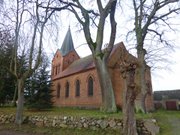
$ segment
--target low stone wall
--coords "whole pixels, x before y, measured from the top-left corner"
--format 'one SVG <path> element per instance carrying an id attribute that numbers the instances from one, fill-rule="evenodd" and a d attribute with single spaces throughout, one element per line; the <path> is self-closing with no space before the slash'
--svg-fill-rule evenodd
<path id="1" fill-rule="evenodd" d="M 37 126 L 43 127 L 51 127 L 70 128 L 89 128 L 94 130 L 103 129 L 122 129 L 123 124 L 121 119 L 105 118 L 89 118 L 81 117 L 63 116 L 26 116 L 23 118 L 24 122 L 25 123 L 29 124 L 27 123 L 33 124 Z M 159 129 L 159 128 L 157 129 L 155 125 L 156 125 L 156 121 L 154 120 L 137 120 L 137 126 L 138 134 L 141 135 L 156 135 L 150 131 L 160 130 Z M 0 124 L 11 123 L 13 123 L 15 120 L 15 116 L 11 114 L 9 115 L 0 115 Z"/>

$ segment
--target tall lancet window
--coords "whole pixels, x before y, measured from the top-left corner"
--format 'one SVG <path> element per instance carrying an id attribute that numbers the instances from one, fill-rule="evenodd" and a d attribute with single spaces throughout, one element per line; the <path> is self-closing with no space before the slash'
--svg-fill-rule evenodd
<path id="1" fill-rule="evenodd" d="M 94 86 L 93 82 L 93 78 L 90 76 L 88 79 L 88 96 L 93 96 L 93 84 Z"/>
<path id="2" fill-rule="evenodd" d="M 60 91 L 61 87 L 59 83 L 57 86 L 57 98 L 60 98 Z"/>
<path id="3" fill-rule="evenodd" d="M 65 88 L 65 96 L 66 98 L 69 97 L 69 82 L 67 82 Z"/>
<path id="4" fill-rule="evenodd" d="M 76 97 L 79 97 L 80 95 L 80 81 L 78 80 L 76 80 L 76 94 L 75 92 Z"/>

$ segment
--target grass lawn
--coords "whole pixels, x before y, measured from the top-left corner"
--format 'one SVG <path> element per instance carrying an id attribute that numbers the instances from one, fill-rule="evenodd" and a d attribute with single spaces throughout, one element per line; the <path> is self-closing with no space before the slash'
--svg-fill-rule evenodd
<path id="1" fill-rule="evenodd" d="M 153 115 L 153 116 L 157 121 L 160 128 L 160 134 L 158 135 L 180 135 L 180 111 L 156 111 L 158 112 L 154 112 Z"/>
<path id="2" fill-rule="evenodd" d="M 32 115 L 41 116 L 42 114 L 48 116 L 59 116 L 57 115 L 66 116 L 83 117 L 87 117 L 100 118 L 116 118 L 121 119 L 122 117 L 122 113 L 123 112 L 119 111 L 116 113 L 108 113 L 100 112 L 99 110 L 91 109 L 86 109 L 72 108 L 65 107 L 61 108 L 54 108 L 47 110 L 42 111 L 38 111 L 32 110 L 24 109 L 24 114 L 27 115 Z M 12 107 L 1 107 L 0 110 L 0 115 L 3 114 L 15 114 L 16 110 L 16 108 Z M 152 114 L 142 114 L 138 113 L 140 114 L 136 114 L 136 117 L 141 119 L 142 117 L 143 119 L 152 117 Z"/>
<path id="3" fill-rule="evenodd" d="M 32 115 L 41 116 L 42 114 L 48 116 L 59 116 L 57 115 L 66 116 L 82 117 L 86 117 L 103 118 L 107 118 L 105 117 L 112 118 L 122 118 L 122 113 L 120 111 L 117 113 L 104 113 L 94 109 L 95 110 L 86 109 L 72 108 L 64 107 L 62 108 L 54 108 L 47 110 L 40 111 L 24 109 L 24 114 L 27 115 Z M 15 114 L 16 110 L 16 108 L 12 107 L 4 107 L 2 108 L 1 106 L 0 110 L 0 114 Z"/>
<path id="4" fill-rule="evenodd" d="M 101 130 L 81 129 L 69 129 L 50 128 L 36 127 L 32 125 L 23 125 L 22 127 L 18 127 L 13 124 L 5 124 L 4 126 L 0 125 L 0 131 L 4 129 L 5 130 L 14 130 L 26 132 L 33 132 L 42 134 L 53 135 L 117 135 L 115 134 L 120 135 L 120 131 L 116 130 Z M 164 111 L 159 111 L 147 114 L 136 114 L 136 118 L 141 119 L 154 118 L 157 120 L 158 124 L 160 127 L 160 134 L 158 135 L 180 135 L 180 111 L 166 111 L 162 110 Z M 97 110 L 88 110 L 73 108 L 54 108 L 49 110 L 43 111 L 30 111 L 26 109 L 24 110 L 24 114 L 27 115 L 37 115 L 56 116 L 60 116 L 58 115 L 65 116 L 84 117 L 105 118 L 122 118 L 122 114 L 120 111 L 117 113 L 104 113 Z M 15 108 L 3 107 L 5 108 L 0 108 L 0 115 L 3 114 L 15 114 L 16 109 Z"/>

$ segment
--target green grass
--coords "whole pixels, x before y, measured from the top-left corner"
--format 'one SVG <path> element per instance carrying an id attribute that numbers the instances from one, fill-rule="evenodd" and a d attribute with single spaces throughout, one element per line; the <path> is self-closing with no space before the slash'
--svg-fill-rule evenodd
<path id="1" fill-rule="evenodd" d="M 107 113 L 101 112 L 98 110 L 93 109 L 93 110 L 88 109 L 84 109 L 74 108 L 62 107 L 64 108 L 54 108 L 47 110 L 40 111 L 24 109 L 24 115 L 34 115 L 38 116 L 39 115 L 43 115 L 41 114 L 48 116 L 60 116 L 58 115 L 64 116 L 68 116 L 81 117 L 85 117 L 102 118 L 122 118 L 122 113 L 120 111 L 117 113 Z M 16 110 L 16 108 L 10 107 L 4 107 L 2 108 L 1 106 L 0 110 L 0 114 L 15 114 Z"/>
<path id="2" fill-rule="evenodd" d="M 180 135 L 180 111 L 170 111 L 160 110 L 162 111 L 158 111 L 153 113 L 153 117 L 157 120 L 158 124 L 160 127 L 160 134 L 158 135 Z"/>
<path id="3" fill-rule="evenodd" d="M 72 108 L 66 107 L 58 108 L 56 107 L 48 110 L 44 110 L 42 111 L 32 110 L 24 109 L 24 115 L 34 115 L 38 116 L 39 115 L 43 115 L 41 114 L 48 116 L 60 116 L 58 115 L 64 116 L 68 116 L 81 117 L 85 117 L 102 118 L 115 118 L 122 119 L 122 113 L 123 112 L 119 111 L 116 113 L 108 113 L 102 112 L 98 110 L 94 109 L 86 109 Z M 16 108 L 14 107 L 1 107 L 0 110 L 0 114 L 15 114 L 16 110 Z M 139 120 L 140 119 L 148 118 L 152 117 L 152 114 L 144 114 L 140 113 L 136 114 L 136 116 Z"/>
<path id="4" fill-rule="evenodd" d="M 136 118 L 139 119 L 143 119 L 154 118 L 157 120 L 158 124 L 160 127 L 160 134 L 158 135 L 180 135 L 180 111 L 170 111 L 160 110 L 162 111 L 157 111 L 152 113 L 146 114 L 136 114 Z M 118 118 L 122 119 L 122 112 L 114 113 L 105 113 L 101 112 L 98 110 L 89 110 L 74 108 L 51 108 L 53 109 L 42 111 L 32 111 L 25 109 L 24 111 L 24 115 L 36 115 L 57 116 L 62 115 L 60 116 L 65 116 L 84 117 L 103 118 Z M 69 135 L 67 134 L 74 135 L 102 135 L 106 134 L 109 135 L 114 135 L 119 134 L 120 131 L 112 130 L 99 130 L 95 131 L 91 129 L 68 129 L 48 128 L 41 128 L 33 126 L 23 125 L 24 126 L 25 126 L 22 131 L 27 130 L 27 132 L 32 131 L 34 131 L 38 133 L 57 135 Z M 11 107 L 2 107 L 4 108 L 0 108 L 0 114 L 15 114 L 16 109 Z M 15 128 L 13 124 L 10 124 L 12 127 L 18 130 L 17 127 Z M 11 127 L 6 127 L 9 128 Z M 18 129 L 21 130 L 23 129 Z"/>

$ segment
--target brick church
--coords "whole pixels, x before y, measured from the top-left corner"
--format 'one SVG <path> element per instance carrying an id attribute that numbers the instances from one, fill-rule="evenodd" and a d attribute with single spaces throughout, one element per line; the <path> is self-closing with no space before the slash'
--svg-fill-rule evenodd
<path id="1" fill-rule="evenodd" d="M 80 58 L 74 47 L 73 41 L 70 29 L 70 27 L 67 32 L 61 48 L 57 50 L 52 61 L 52 66 L 51 77 L 53 85 L 54 105 L 59 107 L 63 106 L 64 107 L 75 107 L 96 108 L 100 108 L 102 101 L 102 97 L 101 90 L 97 73 L 93 60 L 92 55 L 87 56 L 83 58 Z M 114 46 L 108 61 L 108 66 L 112 81 L 117 106 L 121 108 L 122 104 L 122 94 L 124 86 L 121 76 L 120 69 L 116 66 L 119 60 L 118 57 L 122 48 L 125 48 L 122 42 L 115 45 Z M 146 99 L 146 105 L 148 109 L 146 110 L 151 110 L 153 106 L 152 92 L 152 86 L 149 91 L 151 91 L 148 95 Z M 146 75 L 146 80 L 151 83 L 150 68 L 148 68 Z M 135 57 L 128 53 L 131 57 Z"/>

